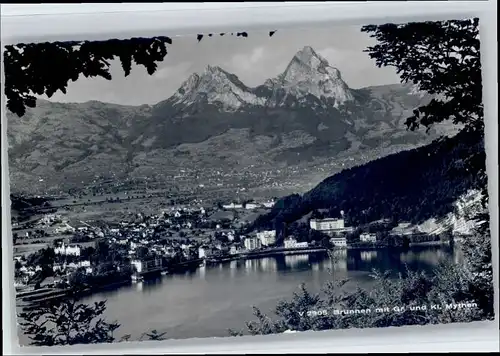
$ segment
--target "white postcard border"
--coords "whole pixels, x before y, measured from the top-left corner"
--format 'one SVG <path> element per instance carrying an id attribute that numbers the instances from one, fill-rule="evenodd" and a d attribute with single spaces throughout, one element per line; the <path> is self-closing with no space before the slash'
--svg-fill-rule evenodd
<path id="1" fill-rule="evenodd" d="M 360 329 L 300 333 L 292 335 L 282 335 L 195 339 L 154 342 L 136 342 L 101 345 L 88 345 L 71 347 L 19 347 L 17 338 L 13 282 L 12 243 L 10 222 L 9 178 L 7 163 L 7 135 L 3 89 L 2 94 L 1 156 L 2 160 L 2 270 L 3 290 L 2 297 L 4 354 L 111 354 L 220 353 L 357 352 L 498 351 L 499 310 L 498 231 L 498 141 L 496 1 L 478 1 L 440 2 L 302 3 L 221 3 L 189 4 L 108 4 L 23 5 L 2 5 L 2 43 L 87 39 L 93 40 L 165 34 L 170 36 L 214 32 L 234 31 L 269 30 L 339 24 L 360 24 L 462 18 L 476 16 L 480 17 L 482 51 L 483 84 L 486 126 L 487 168 L 489 187 L 495 294 L 496 321 L 492 322 L 358 330 Z M 1 65 L 2 85 L 4 73 Z"/>

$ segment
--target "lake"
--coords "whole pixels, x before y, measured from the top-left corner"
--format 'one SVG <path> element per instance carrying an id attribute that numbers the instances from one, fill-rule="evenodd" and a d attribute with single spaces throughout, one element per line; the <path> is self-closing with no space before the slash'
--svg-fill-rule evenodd
<path id="1" fill-rule="evenodd" d="M 326 281 L 349 278 L 349 282 L 343 288 L 353 290 L 358 286 L 369 288 L 373 282 L 370 276 L 373 269 L 390 270 L 395 277 L 406 269 L 432 272 L 440 261 L 449 260 L 459 263 L 461 259 L 458 252 L 447 247 L 413 247 L 409 250 L 391 249 L 367 250 L 339 250 L 334 262 L 324 253 L 297 255 L 283 255 L 272 257 L 227 262 L 218 265 L 198 268 L 188 272 L 163 276 L 158 279 L 125 286 L 117 290 L 97 293 L 85 299 L 86 303 L 107 299 L 107 309 L 105 315 L 108 319 L 118 321 L 121 325 L 115 334 L 119 337 L 130 333 L 132 341 L 137 339 L 144 333 L 155 329 L 161 332 L 167 332 L 166 338 L 217 337 L 228 336 L 228 329 L 241 330 L 246 321 L 253 319 L 252 306 L 257 306 L 264 312 L 270 312 L 282 298 L 290 298 L 303 281 L 311 291 L 319 291 Z M 26 337 L 21 336 L 21 342 L 26 341 Z"/>

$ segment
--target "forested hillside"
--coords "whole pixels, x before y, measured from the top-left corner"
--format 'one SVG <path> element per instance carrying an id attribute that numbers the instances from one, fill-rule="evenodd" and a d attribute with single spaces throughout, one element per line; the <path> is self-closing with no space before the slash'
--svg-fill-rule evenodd
<path id="1" fill-rule="evenodd" d="M 331 217 L 339 217 L 340 211 L 344 211 L 347 223 L 357 225 L 384 218 L 394 220 L 418 223 L 432 217 L 441 216 L 451 211 L 456 200 L 477 184 L 477 177 L 470 170 L 464 169 L 467 165 L 485 165 L 485 158 L 483 138 L 466 132 L 462 132 L 453 137 L 437 140 L 426 146 L 394 154 L 368 163 L 364 165 L 345 170 L 326 179 L 313 189 L 302 196 L 297 194 L 280 199 L 271 212 L 258 218 L 253 228 L 279 228 L 285 223 L 290 223 L 317 209 L 328 209 Z"/>

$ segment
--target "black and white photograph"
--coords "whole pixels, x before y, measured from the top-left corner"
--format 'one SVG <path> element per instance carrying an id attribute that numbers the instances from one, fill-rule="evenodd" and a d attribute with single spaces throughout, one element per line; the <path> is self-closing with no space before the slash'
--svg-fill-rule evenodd
<path id="1" fill-rule="evenodd" d="M 158 33 L 154 36 L 49 42 L 2 44 L 7 125 L 12 253 L 19 345 L 48 346 L 292 333 L 342 329 L 359 329 L 474 322 L 494 319 L 494 296 L 480 51 L 479 18 L 438 21 L 324 26 L 181 35 Z"/>

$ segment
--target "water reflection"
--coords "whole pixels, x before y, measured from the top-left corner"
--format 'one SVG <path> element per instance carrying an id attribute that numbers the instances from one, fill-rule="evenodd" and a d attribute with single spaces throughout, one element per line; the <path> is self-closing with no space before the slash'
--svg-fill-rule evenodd
<path id="1" fill-rule="evenodd" d="M 118 290 L 93 294 L 84 303 L 91 303 L 104 299 L 108 300 L 107 316 L 111 319 L 121 320 L 120 333 L 138 335 L 147 330 L 158 329 L 160 325 L 173 338 L 227 336 L 227 328 L 240 329 L 242 321 L 252 319 L 251 305 L 268 310 L 275 307 L 279 300 L 288 299 L 299 284 L 305 282 L 312 291 L 319 291 L 325 282 L 347 278 L 351 281 L 343 288 L 370 288 L 374 281 L 368 276 L 373 269 L 392 271 L 395 275 L 408 270 L 431 272 L 440 260 L 445 259 L 459 263 L 463 260 L 460 254 L 449 248 L 425 248 L 411 247 L 410 249 L 348 250 L 333 251 L 330 257 L 327 253 L 318 253 L 306 255 L 280 255 L 258 259 L 229 261 L 222 264 L 196 268 L 187 273 L 181 272 L 163 276 L 157 279 L 123 287 Z"/>
<path id="2" fill-rule="evenodd" d="M 270 257 L 242 260 L 235 260 L 211 266 L 201 266 L 197 269 L 173 274 L 133 284 L 132 289 L 144 293 L 163 288 L 161 284 L 166 284 L 170 288 L 179 283 L 196 283 L 195 280 L 204 281 L 211 283 L 215 280 L 238 280 L 239 284 L 241 276 L 258 275 L 281 274 L 285 273 L 289 276 L 302 273 L 309 271 L 314 275 L 321 276 L 335 272 L 341 272 L 339 276 L 351 278 L 352 272 L 359 272 L 368 273 L 375 269 L 383 271 L 390 271 L 395 274 L 404 273 L 407 269 L 412 270 L 433 271 L 440 262 L 447 259 L 456 263 L 461 263 L 462 257 L 460 253 L 448 247 L 434 248 L 413 248 L 407 250 L 397 249 L 363 250 L 333 250 L 330 255 L 323 253 L 288 255 L 279 255 Z M 111 295 L 120 291 L 109 291 Z M 129 289 L 131 287 L 124 287 L 120 290 Z"/>
<path id="3" fill-rule="evenodd" d="M 328 259 L 326 260 L 321 262 L 321 269 L 325 271 L 345 271 L 348 269 L 348 265 L 346 257 L 342 258 Z"/>
<path id="4" fill-rule="evenodd" d="M 277 263 L 276 259 L 272 258 L 265 258 L 260 260 L 261 262 L 259 270 L 263 272 L 273 272 L 277 271 Z"/>
<path id="5" fill-rule="evenodd" d="M 377 258 L 377 251 L 373 250 L 374 251 L 363 251 L 360 253 L 360 257 L 363 262 L 369 262 Z"/>
<path id="6" fill-rule="evenodd" d="M 246 273 L 251 273 L 262 272 L 266 273 L 278 271 L 278 262 L 275 258 L 271 257 L 264 257 L 266 258 L 255 259 L 251 259 L 245 260 L 243 265 Z M 235 268 L 240 268 L 242 265 L 238 263 L 234 264 Z M 232 262 L 237 262 L 236 260 Z"/>
<path id="7" fill-rule="evenodd" d="M 290 269 L 296 269 L 307 268 L 309 265 L 309 255 L 307 254 L 302 254 L 298 255 L 286 255 L 284 259 L 285 266 Z"/>
<path id="8" fill-rule="evenodd" d="M 256 259 L 247 259 L 249 260 L 245 260 L 245 272 L 247 272 L 247 274 L 253 271 L 256 271 L 257 267 L 257 264 L 258 260 Z"/>
<path id="9" fill-rule="evenodd" d="M 409 264 L 413 264 L 424 263 L 432 266 L 436 266 L 445 259 L 447 255 L 446 255 L 445 251 L 441 250 L 430 250 L 426 251 L 414 251 L 402 252 L 400 255 L 400 259 L 402 263 Z"/>
<path id="10" fill-rule="evenodd" d="M 236 276 L 238 265 L 238 261 L 234 260 L 232 261 L 230 261 L 229 265 L 230 277 L 233 278 Z"/>

